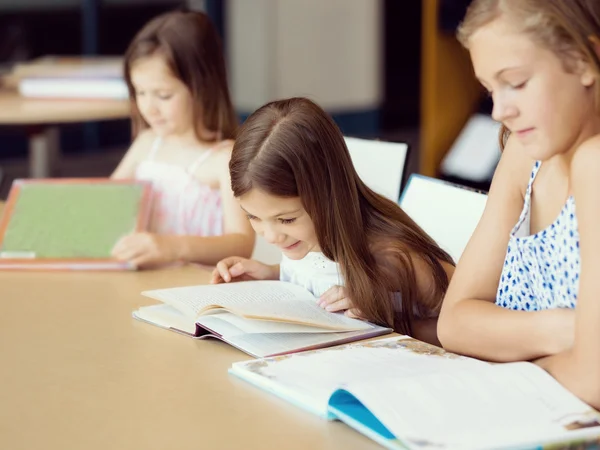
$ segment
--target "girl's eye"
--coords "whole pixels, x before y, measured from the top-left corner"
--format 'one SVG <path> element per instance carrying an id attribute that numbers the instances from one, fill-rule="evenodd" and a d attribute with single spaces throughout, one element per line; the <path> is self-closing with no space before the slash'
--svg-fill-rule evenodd
<path id="1" fill-rule="evenodd" d="M 167 100 L 171 98 L 172 96 L 172 94 L 160 94 L 159 93 L 158 98 L 162 100 Z"/>
<path id="2" fill-rule="evenodd" d="M 514 85 L 510 85 L 511 88 L 517 90 L 524 88 L 527 83 L 527 81 L 524 81 L 524 82 Z"/>
<path id="3" fill-rule="evenodd" d="M 246 214 L 247 219 L 250 220 L 255 220 L 256 218 L 255 216 L 248 214 Z"/>
<path id="4" fill-rule="evenodd" d="M 280 221 L 280 223 L 285 224 L 289 224 L 293 223 L 296 219 L 297 218 L 292 218 L 290 219 L 279 219 Z"/>

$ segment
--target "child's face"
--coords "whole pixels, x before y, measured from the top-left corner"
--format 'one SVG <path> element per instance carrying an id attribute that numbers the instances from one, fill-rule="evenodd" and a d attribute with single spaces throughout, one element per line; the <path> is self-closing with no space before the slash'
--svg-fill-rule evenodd
<path id="1" fill-rule="evenodd" d="M 303 259 L 309 252 L 320 250 L 312 220 L 304 209 L 299 197 L 290 198 L 274 196 L 257 189 L 253 189 L 239 198 L 240 205 L 247 215 L 253 227 L 257 234 L 264 237 L 268 242 L 278 246 L 287 257 L 294 260 Z"/>
<path id="2" fill-rule="evenodd" d="M 142 58 L 134 62 L 131 71 L 131 80 L 135 89 L 137 105 L 142 116 L 156 134 L 160 136 L 175 135 L 181 135 L 193 130 L 192 99 L 190 92 L 184 84 L 172 74 L 162 57 L 156 55 Z"/>
<path id="3" fill-rule="evenodd" d="M 505 125 L 528 152 L 533 159 L 545 160 L 557 154 L 567 152 L 587 136 L 595 134 L 594 128 L 593 71 L 585 64 L 581 63 L 570 72 L 565 71 L 564 62 L 553 52 L 536 44 L 529 36 L 514 29 L 505 17 L 500 17 L 476 31 L 469 40 L 469 47 L 476 76 L 491 94 L 494 102 L 493 118 Z"/>

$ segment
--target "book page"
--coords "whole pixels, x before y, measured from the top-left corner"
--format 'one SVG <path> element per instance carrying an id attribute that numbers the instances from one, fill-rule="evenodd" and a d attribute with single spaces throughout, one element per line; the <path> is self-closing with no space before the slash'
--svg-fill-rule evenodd
<path id="1" fill-rule="evenodd" d="M 446 366 L 444 370 L 406 376 L 405 372 L 396 377 L 378 381 L 364 380 L 349 383 L 345 388 L 358 399 L 397 437 L 413 448 L 483 448 L 516 445 L 520 447 L 536 446 L 543 442 L 564 438 L 580 429 L 587 434 L 594 433 L 593 428 L 585 428 L 585 422 L 594 421 L 594 411 L 563 388 L 548 374 L 538 367 L 528 363 L 513 363 L 498 365 L 476 365 L 469 368 Z M 600 424 L 596 420 L 596 433 L 600 434 Z"/>
<path id="2" fill-rule="evenodd" d="M 285 322 L 281 322 L 253 319 L 248 319 L 236 315 L 225 310 L 215 310 L 215 313 L 208 313 L 201 316 L 196 320 L 198 324 L 216 332 L 226 338 L 250 333 L 254 334 L 289 333 L 310 333 L 314 334 L 331 333 L 336 333 L 336 330 L 327 330 L 316 327 Z"/>
<path id="3" fill-rule="evenodd" d="M 144 295 L 169 304 L 190 316 L 197 317 L 204 312 L 219 306 L 243 317 L 286 322 L 315 326 L 327 329 L 346 331 L 371 329 L 371 325 L 362 321 L 348 318 L 341 314 L 329 313 L 316 304 L 316 299 L 305 289 L 296 285 L 279 281 L 249 281 L 243 282 L 213 285 L 204 285 L 149 291 L 143 292 Z"/>
<path id="4" fill-rule="evenodd" d="M 194 335 L 196 331 L 196 326 L 195 321 L 169 305 L 163 304 L 155 305 L 141 307 L 133 313 L 133 317 L 146 322 L 168 329 L 172 328 Z"/>
<path id="5" fill-rule="evenodd" d="M 402 336 L 328 349 L 248 362 L 236 363 L 232 366 L 234 371 L 247 371 L 267 379 L 269 384 L 281 386 L 290 391 L 300 392 L 321 408 L 325 410 L 330 396 L 337 389 L 362 380 L 379 387 L 381 379 L 390 378 L 399 384 L 403 377 L 419 376 L 429 373 L 443 372 L 453 367 L 467 368 L 487 364 L 480 361 L 448 354 L 441 349 L 415 340 L 406 336 Z"/>
<path id="6" fill-rule="evenodd" d="M 254 333 L 240 334 L 227 338 L 227 341 L 238 348 L 257 357 L 265 357 L 303 351 L 313 350 L 325 347 L 344 344 L 354 341 L 366 339 L 388 333 L 389 329 L 376 326 L 373 326 L 371 330 L 363 330 L 343 332 L 303 333 L 305 332 L 289 333 Z"/>

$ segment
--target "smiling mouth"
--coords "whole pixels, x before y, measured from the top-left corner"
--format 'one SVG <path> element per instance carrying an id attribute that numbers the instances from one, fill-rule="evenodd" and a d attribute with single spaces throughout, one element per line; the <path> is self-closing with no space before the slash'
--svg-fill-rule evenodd
<path id="1" fill-rule="evenodd" d="M 290 250 L 296 247 L 301 241 L 298 241 L 293 244 L 289 246 L 285 247 L 283 247 L 283 250 Z"/>

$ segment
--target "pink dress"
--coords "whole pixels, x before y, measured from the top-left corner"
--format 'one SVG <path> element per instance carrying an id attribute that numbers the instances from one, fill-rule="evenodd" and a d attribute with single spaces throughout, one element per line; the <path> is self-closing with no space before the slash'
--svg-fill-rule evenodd
<path id="1" fill-rule="evenodd" d="M 212 188 L 199 182 L 193 175 L 199 166 L 211 155 L 212 149 L 202 153 L 186 170 L 178 166 L 154 160 L 162 141 L 158 137 L 154 142 L 147 158 L 138 165 L 135 174 L 136 179 L 150 182 L 152 186 L 152 205 L 149 231 L 156 234 L 211 236 L 218 236 L 223 234 L 223 211 L 220 191 Z"/>

